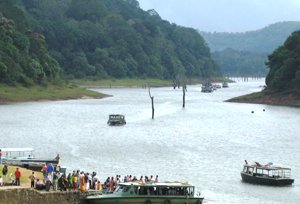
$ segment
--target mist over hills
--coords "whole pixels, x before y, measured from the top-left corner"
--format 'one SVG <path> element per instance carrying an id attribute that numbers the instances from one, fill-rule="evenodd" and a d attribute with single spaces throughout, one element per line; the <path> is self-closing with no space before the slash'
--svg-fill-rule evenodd
<path id="1" fill-rule="evenodd" d="M 282 45 L 287 38 L 291 33 L 295 31 L 300 30 L 300 22 L 296 21 L 289 21 L 285 22 L 279 22 L 268 26 L 258 30 L 239 33 L 215 32 L 200 32 L 208 44 L 212 52 L 217 51 L 221 51 L 225 49 L 230 48 L 240 51 L 248 51 L 258 53 L 267 53 L 271 54 L 278 46 Z"/>
<path id="2" fill-rule="evenodd" d="M 286 39 L 295 31 L 300 30 L 300 22 L 292 21 L 282 22 L 273 24 L 259 30 L 240 33 L 234 33 L 200 32 L 206 41 L 211 50 L 213 59 L 216 61 L 225 75 L 234 76 L 266 76 L 268 70 L 265 64 L 268 60 L 268 56 L 276 49 L 283 44 Z"/>

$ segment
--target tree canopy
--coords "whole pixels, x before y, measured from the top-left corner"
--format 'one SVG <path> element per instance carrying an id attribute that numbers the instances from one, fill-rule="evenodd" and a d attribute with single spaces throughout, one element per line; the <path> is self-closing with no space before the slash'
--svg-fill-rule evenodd
<path id="1" fill-rule="evenodd" d="M 300 22 L 282 22 L 273 24 L 259 30 L 240 33 L 220 33 L 200 32 L 207 42 L 212 51 L 212 57 L 218 64 L 225 75 L 238 76 L 266 76 L 268 71 L 265 63 L 267 60 L 267 56 L 286 41 L 285 40 L 293 31 L 300 30 Z"/>
<path id="2" fill-rule="evenodd" d="M 270 69 L 266 79 L 266 83 L 268 87 L 268 89 L 280 91 L 295 91 L 300 93 L 300 31 L 296 31 L 289 37 L 287 39 L 282 46 L 277 49 L 270 55 L 269 54 L 267 65 Z"/>
<path id="3" fill-rule="evenodd" d="M 128 77 L 143 78 L 150 77 L 164 79 L 173 79 L 180 75 L 184 75 L 188 77 L 208 77 L 221 76 L 221 72 L 216 64 L 211 58 L 209 49 L 201 35 L 194 29 L 178 26 L 162 19 L 155 10 L 144 11 L 140 8 L 137 0 L 42 0 L 4 0 L 10 7 L 10 12 L 6 12 L 8 5 L 0 7 L 3 17 L 11 19 L 18 31 L 28 42 L 27 49 L 34 59 L 27 62 L 26 67 L 30 66 L 34 71 L 25 72 L 40 76 L 44 70 L 45 76 L 57 74 L 60 66 L 65 78 L 90 78 L 101 79 L 109 77 L 120 78 Z M 4 64 L 0 59 L 2 70 L 11 69 L 11 65 Z M 55 72 L 44 66 L 46 60 L 48 65 L 55 65 Z M 20 23 L 17 17 L 22 15 L 25 23 Z M 29 36 L 24 35 L 28 30 L 32 30 Z M 13 41 L 12 45 L 16 46 L 17 41 Z M 14 63 L 16 58 L 9 59 Z M 18 11 L 21 15 L 15 15 Z M 8 45 L 3 45 L 6 49 Z"/>
<path id="4" fill-rule="evenodd" d="M 258 77 L 262 77 L 266 76 L 268 71 L 265 65 L 265 63 L 267 59 L 267 54 L 255 53 L 254 53 L 247 51 L 239 51 L 230 48 L 220 51 L 216 51 L 212 53 L 212 56 L 221 68 L 222 71 L 227 75 L 237 77 L 251 77 L 255 76 Z"/>
<path id="5" fill-rule="evenodd" d="M 23 11 L 17 7 L 13 5 L 14 1 L 4 0 L 0 2 L 0 8 L 5 8 L 0 14 L 0 82 L 10 84 L 21 83 L 25 85 L 36 84 L 42 84 L 56 79 L 59 77 L 60 67 L 56 60 L 48 53 L 44 36 L 26 29 L 27 22 Z M 9 17 L 14 16 L 15 21 Z"/>

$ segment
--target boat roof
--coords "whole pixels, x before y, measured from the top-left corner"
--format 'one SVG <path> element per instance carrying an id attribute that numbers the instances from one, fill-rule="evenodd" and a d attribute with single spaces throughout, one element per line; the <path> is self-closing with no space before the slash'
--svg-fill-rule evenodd
<path id="1" fill-rule="evenodd" d="M 32 148 L 0 148 L 2 152 L 31 152 L 35 150 Z"/>
<path id="2" fill-rule="evenodd" d="M 165 182 L 148 182 L 144 183 L 140 182 L 123 182 L 118 185 L 128 186 L 132 185 L 137 186 L 151 186 L 156 187 L 154 186 L 161 187 L 192 187 L 194 186 L 186 182 L 177 182 L 179 181 L 171 182 L 167 181 Z"/>
<path id="3" fill-rule="evenodd" d="M 255 168 L 259 168 L 265 170 L 291 170 L 291 168 L 284 167 L 280 166 L 275 166 L 267 164 L 268 165 L 262 165 L 258 163 L 253 163 L 255 164 L 246 164 L 243 166 Z"/>

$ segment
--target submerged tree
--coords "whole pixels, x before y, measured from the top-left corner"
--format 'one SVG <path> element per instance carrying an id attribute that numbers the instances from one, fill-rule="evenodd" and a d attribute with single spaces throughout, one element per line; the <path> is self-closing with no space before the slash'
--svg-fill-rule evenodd
<path id="1" fill-rule="evenodd" d="M 148 89 L 149 92 L 149 96 L 151 100 L 152 108 L 152 119 L 154 119 L 154 96 L 152 96 L 150 90 L 150 86 Z"/>

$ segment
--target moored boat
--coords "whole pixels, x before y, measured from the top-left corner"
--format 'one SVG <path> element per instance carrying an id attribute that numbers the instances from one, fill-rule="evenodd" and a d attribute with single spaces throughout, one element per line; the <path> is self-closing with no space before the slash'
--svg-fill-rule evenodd
<path id="1" fill-rule="evenodd" d="M 192 204 L 201 204 L 204 198 L 199 196 L 195 196 L 195 187 L 189 183 L 173 182 L 158 182 L 160 183 L 152 182 L 143 183 L 139 182 L 125 182 L 118 184 L 114 192 L 110 194 L 92 195 L 87 196 L 85 200 L 89 204 L 117 204 L 115 203 L 129 204 L 133 203 L 146 204 L 183 204 L 187 203 Z"/>
<path id="2" fill-rule="evenodd" d="M 285 186 L 293 184 L 294 180 L 294 179 L 291 178 L 291 169 L 289 168 L 279 166 L 275 166 L 271 163 L 264 165 L 259 164 L 261 163 L 255 162 L 256 163 L 250 165 L 247 161 L 246 162 L 241 173 L 242 181 L 245 182 L 255 184 L 267 185 L 274 186 Z"/>
<path id="3" fill-rule="evenodd" d="M 51 158 L 39 158 L 34 156 L 34 149 L 32 148 L 1 148 L 3 156 L 2 157 L 2 163 L 5 164 L 23 167 L 28 169 L 40 171 L 42 167 L 46 164 L 51 163 L 56 167 L 59 163 L 59 154 L 55 157 Z"/>

